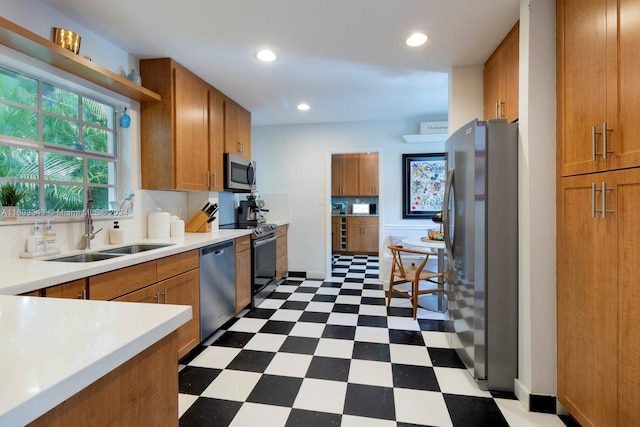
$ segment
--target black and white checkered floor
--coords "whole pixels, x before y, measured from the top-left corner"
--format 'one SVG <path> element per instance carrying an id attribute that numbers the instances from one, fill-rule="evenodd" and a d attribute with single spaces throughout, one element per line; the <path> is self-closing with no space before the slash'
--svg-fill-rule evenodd
<path id="1" fill-rule="evenodd" d="M 443 315 L 420 308 L 417 320 L 413 320 L 409 300 L 394 297 L 390 309 L 386 309 L 385 292 L 378 281 L 378 257 L 343 256 L 336 260 L 333 276 L 330 280 L 287 280 L 260 306 L 234 319 L 221 331 L 186 359 L 181 366 L 179 404 L 180 426 L 305 426 L 493 426 L 565 426 L 556 415 L 526 412 L 514 396 L 498 397 L 479 389 L 452 349 L 443 331 Z"/>

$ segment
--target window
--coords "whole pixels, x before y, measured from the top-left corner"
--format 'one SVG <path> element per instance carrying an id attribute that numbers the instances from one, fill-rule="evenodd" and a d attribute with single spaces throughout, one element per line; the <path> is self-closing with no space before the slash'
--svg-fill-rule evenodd
<path id="1" fill-rule="evenodd" d="M 0 66 L 0 184 L 9 181 L 15 182 L 19 188 L 27 192 L 27 196 L 20 204 L 20 210 L 29 215 L 70 215 L 84 209 L 86 189 L 92 189 L 94 193 L 94 210 L 109 210 L 109 200 L 117 200 L 117 172 L 118 164 L 114 106 L 46 81 Z"/>

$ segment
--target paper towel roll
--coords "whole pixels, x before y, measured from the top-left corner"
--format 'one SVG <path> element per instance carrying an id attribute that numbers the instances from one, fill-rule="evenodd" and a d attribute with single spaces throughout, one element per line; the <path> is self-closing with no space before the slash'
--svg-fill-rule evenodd
<path id="1" fill-rule="evenodd" d="M 160 207 L 156 212 L 152 212 L 148 214 L 148 238 L 170 238 L 170 214 L 167 212 L 161 212 Z"/>

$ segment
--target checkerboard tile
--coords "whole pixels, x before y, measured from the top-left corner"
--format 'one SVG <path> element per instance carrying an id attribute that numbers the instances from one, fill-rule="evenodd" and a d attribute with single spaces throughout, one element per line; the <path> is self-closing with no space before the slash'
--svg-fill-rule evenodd
<path id="1" fill-rule="evenodd" d="M 443 314 L 419 308 L 417 320 L 413 320 L 409 300 L 392 297 L 391 307 L 386 308 L 386 295 L 378 279 L 378 257 L 340 255 L 333 260 L 334 276 L 326 280 L 290 279 L 281 284 L 258 308 L 242 313 L 212 338 L 210 345 L 203 345 L 182 361 L 179 377 L 179 426 L 346 426 L 502 426 L 509 425 L 505 416 L 514 418 L 514 406 L 503 395 L 498 403 L 489 393 L 478 388 L 454 351 L 444 333 Z M 559 417 L 547 414 L 536 414 L 537 425 L 562 425 Z"/>

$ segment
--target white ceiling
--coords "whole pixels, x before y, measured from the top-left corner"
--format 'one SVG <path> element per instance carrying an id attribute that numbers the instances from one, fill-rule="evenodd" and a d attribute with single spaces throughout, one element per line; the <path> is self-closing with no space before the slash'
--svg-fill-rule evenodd
<path id="1" fill-rule="evenodd" d="M 183 0 L 179 1 L 137 0 L 41 0 L 138 58 L 170 56 L 251 111 L 254 125 L 355 121 L 422 117 L 446 118 L 448 99 L 448 71 L 453 65 L 482 64 L 518 19 L 520 0 Z M 417 48 L 407 48 L 403 41 L 410 33 L 420 30 L 430 35 L 427 44 Z M 271 47 L 280 57 L 272 64 L 259 63 L 253 55 L 262 47 Z M 309 103 L 311 110 L 299 113 L 295 107 L 300 102 Z"/>

